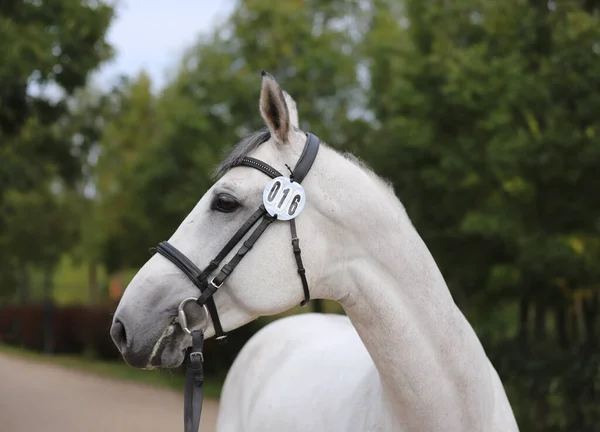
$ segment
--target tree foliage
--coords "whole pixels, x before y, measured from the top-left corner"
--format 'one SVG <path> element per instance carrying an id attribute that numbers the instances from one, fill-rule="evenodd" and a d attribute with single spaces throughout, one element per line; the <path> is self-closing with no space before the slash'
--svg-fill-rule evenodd
<path id="1" fill-rule="evenodd" d="M 6 291 L 15 287 L 17 272 L 30 264 L 52 266 L 67 245 L 69 236 L 63 230 L 71 212 L 64 206 L 69 204 L 60 195 L 76 182 L 80 175 L 80 165 L 87 152 L 73 143 L 68 132 L 69 114 L 67 101 L 70 95 L 85 84 L 89 73 L 111 55 L 111 49 L 103 38 L 113 15 L 113 9 L 104 2 L 61 0 L 52 2 L 16 1 L 0 3 L 0 107 L 0 219 L 0 270 L 1 290 Z M 40 249 L 35 247 L 39 242 L 45 243 Z"/>

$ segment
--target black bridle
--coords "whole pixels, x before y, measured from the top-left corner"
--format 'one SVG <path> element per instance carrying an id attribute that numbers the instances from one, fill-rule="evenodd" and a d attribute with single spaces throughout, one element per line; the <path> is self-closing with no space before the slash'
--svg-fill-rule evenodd
<path id="1" fill-rule="evenodd" d="M 204 340 L 204 330 L 188 330 L 183 307 L 186 302 L 191 300 L 203 307 L 209 313 L 215 332 L 216 339 L 221 343 L 226 342 L 226 335 L 222 328 L 213 296 L 272 222 L 278 219 L 277 215 L 271 215 L 262 203 L 248 220 L 243 224 L 205 269 L 201 270 L 182 253 L 166 241 L 159 243 L 156 251 L 176 265 L 201 292 L 197 299 L 185 299 L 179 307 L 179 322 L 182 327 L 192 338 L 192 346 L 186 350 L 186 381 L 185 392 L 184 425 L 186 432 L 198 432 L 202 406 L 203 368 L 203 356 L 202 351 Z M 307 132 L 307 139 L 302 153 L 289 178 L 291 182 L 301 183 L 309 172 L 319 150 L 320 140 L 315 136 Z M 290 218 L 291 243 L 304 293 L 304 299 L 300 306 L 305 306 L 310 299 L 310 293 L 301 257 L 301 252 L 296 229 L 295 218 Z M 273 179 L 284 176 L 278 171 L 266 163 L 250 157 L 244 157 L 238 165 L 257 169 Z M 260 219 L 261 221 L 257 228 L 252 232 L 228 263 L 224 265 L 216 275 L 209 280 L 209 276 L 214 272 L 225 258 L 257 223 Z"/>

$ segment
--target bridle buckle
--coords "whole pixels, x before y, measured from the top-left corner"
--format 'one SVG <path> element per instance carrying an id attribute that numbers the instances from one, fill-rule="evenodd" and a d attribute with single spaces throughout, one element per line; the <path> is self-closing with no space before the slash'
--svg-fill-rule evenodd
<path id="1" fill-rule="evenodd" d="M 223 280 L 220 284 L 216 285 L 214 281 L 216 278 L 217 277 L 210 279 L 209 283 L 214 289 L 214 291 L 218 290 L 223 284 L 224 282 Z"/>
<path id="2" fill-rule="evenodd" d="M 194 358 L 199 357 L 201 362 L 204 362 L 204 357 L 202 352 L 200 351 L 194 351 L 189 354 L 190 356 L 190 360 L 192 360 L 192 362 Z"/>

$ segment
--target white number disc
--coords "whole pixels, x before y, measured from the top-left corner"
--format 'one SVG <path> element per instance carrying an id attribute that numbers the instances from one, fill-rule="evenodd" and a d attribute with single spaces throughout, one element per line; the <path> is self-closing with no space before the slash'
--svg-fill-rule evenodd
<path id="1" fill-rule="evenodd" d="M 265 188 L 263 194 L 263 203 L 268 213 L 272 216 L 276 216 L 280 220 L 289 220 L 295 218 L 303 209 L 306 201 L 305 192 L 301 184 L 295 182 L 291 182 L 290 179 L 282 176 L 274 179 L 269 182 Z"/>

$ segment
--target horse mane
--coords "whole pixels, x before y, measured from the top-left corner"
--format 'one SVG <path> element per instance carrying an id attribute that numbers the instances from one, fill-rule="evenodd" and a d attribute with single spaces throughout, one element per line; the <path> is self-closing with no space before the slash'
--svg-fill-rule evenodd
<path id="1" fill-rule="evenodd" d="M 263 143 L 269 140 L 271 136 L 270 131 L 265 127 L 263 129 L 249 133 L 237 144 L 233 148 L 220 164 L 217 167 L 214 172 L 213 177 L 219 177 L 223 175 L 232 168 L 238 166 L 244 157 L 248 156 L 249 154 Z"/>

